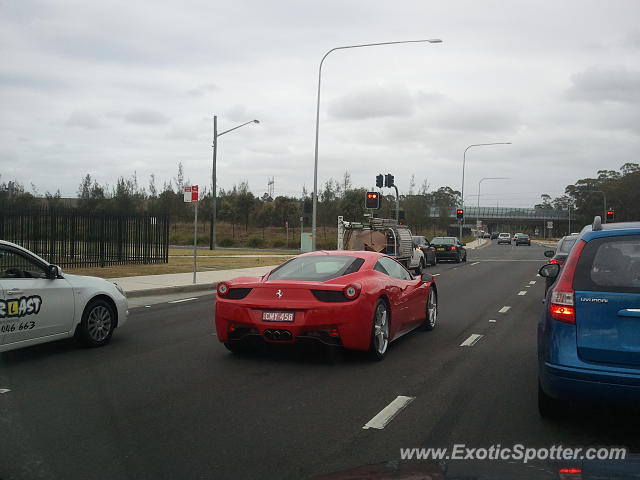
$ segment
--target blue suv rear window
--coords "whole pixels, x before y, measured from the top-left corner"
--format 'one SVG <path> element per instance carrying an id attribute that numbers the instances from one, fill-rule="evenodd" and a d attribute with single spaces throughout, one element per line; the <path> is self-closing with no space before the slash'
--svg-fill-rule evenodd
<path id="1" fill-rule="evenodd" d="M 577 266 L 574 278 L 574 289 L 578 291 L 604 291 L 628 293 L 640 293 L 640 235 L 627 235 L 623 236 L 597 238 L 588 242 L 583 251 Z"/>

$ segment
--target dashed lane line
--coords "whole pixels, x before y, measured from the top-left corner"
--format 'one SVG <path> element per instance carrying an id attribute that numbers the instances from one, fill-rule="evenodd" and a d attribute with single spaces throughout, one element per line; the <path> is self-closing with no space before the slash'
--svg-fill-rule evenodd
<path id="1" fill-rule="evenodd" d="M 505 313 L 512 307 L 508 306 L 504 306 L 497 312 L 501 313 Z"/>
<path id="2" fill-rule="evenodd" d="M 520 296 L 526 295 L 527 293 L 526 289 L 525 291 L 519 291 L 518 294 Z"/>
<path id="3" fill-rule="evenodd" d="M 363 429 L 382 429 L 410 403 L 415 399 L 415 397 L 399 396 L 389 404 L 363 426 Z"/>
<path id="4" fill-rule="evenodd" d="M 193 297 L 191 298 L 181 299 L 168 302 L 166 303 L 173 304 L 180 303 L 190 301 L 198 299 L 196 298 L 198 297 Z"/>
<path id="5" fill-rule="evenodd" d="M 469 347 L 474 345 L 485 335 L 479 334 L 473 334 L 468 338 L 459 346 L 463 347 Z"/>

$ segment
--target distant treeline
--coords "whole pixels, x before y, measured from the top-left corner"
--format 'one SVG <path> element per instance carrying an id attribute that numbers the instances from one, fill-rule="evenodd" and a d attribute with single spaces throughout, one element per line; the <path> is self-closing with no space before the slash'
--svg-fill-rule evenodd
<path id="1" fill-rule="evenodd" d="M 60 192 L 40 194 L 33 184 L 29 193 L 18 181 L 4 181 L 0 176 L 0 207 L 25 208 L 46 205 L 52 208 L 64 206 L 98 214 L 103 213 L 130 214 L 134 213 L 169 214 L 174 222 L 192 219 L 192 206 L 183 202 L 183 188 L 186 184 L 182 165 L 178 164 L 177 175 L 158 188 L 155 175 L 151 174 L 147 187 L 141 186 L 135 174 L 128 178 L 120 177 L 113 187 L 99 184 L 89 173 L 81 178 L 75 200 L 62 198 Z M 542 202 L 533 207 L 543 209 L 549 208 L 564 209 L 571 208 L 582 224 L 590 223 L 594 215 L 601 214 L 603 209 L 602 190 L 606 194 L 608 206 L 615 209 L 616 221 L 640 220 L 640 164 L 626 163 L 618 170 L 600 170 L 596 178 L 586 178 L 566 187 L 565 195 L 552 199 L 548 194 L 541 195 Z M 218 190 L 217 217 L 220 221 L 247 228 L 283 227 L 287 221 L 291 225 L 298 225 L 300 217 L 304 217 L 305 225 L 310 225 L 313 198 L 304 188 L 299 196 L 277 196 L 273 199 L 267 194 L 257 196 L 252 194 L 248 182 L 244 181 L 228 190 Z M 400 198 L 400 208 L 404 213 L 405 221 L 418 232 L 434 229 L 445 231 L 452 220 L 447 216 L 448 209 L 459 204 L 460 192 L 445 185 L 431 191 L 426 180 L 416 189 L 415 176 L 411 176 L 408 190 Z M 364 203 L 366 189 L 353 187 L 348 171 L 339 182 L 331 178 L 320 187 L 318 195 L 318 226 L 335 226 L 338 214 L 350 220 L 362 220 L 365 212 Z M 390 218 L 395 217 L 395 195 L 385 195 L 379 216 Z M 205 191 L 199 207 L 199 216 L 204 220 L 211 218 L 211 192 Z M 442 218 L 428 218 L 430 207 L 440 207 Z"/>

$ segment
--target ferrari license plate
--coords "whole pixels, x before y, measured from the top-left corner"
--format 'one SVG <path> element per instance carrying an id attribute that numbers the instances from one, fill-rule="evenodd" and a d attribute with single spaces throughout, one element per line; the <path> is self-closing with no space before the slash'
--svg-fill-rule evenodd
<path id="1" fill-rule="evenodd" d="M 437 248 L 437 251 L 444 251 L 447 249 L 443 248 Z"/>
<path id="2" fill-rule="evenodd" d="M 262 321 L 279 322 L 293 322 L 295 318 L 295 312 L 270 311 L 262 311 Z"/>

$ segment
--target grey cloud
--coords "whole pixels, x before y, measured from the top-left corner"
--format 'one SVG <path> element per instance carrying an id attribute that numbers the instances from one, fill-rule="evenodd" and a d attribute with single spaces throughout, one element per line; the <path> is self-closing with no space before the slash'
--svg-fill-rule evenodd
<path id="1" fill-rule="evenodd" d="M 330 105 L 328 111 L 331 116 L 337 119 L 352 120 L 359 120 L 386 117 L 405 117 L 414 114 L 414 101 L 411 95 L 405 88 L 389 87 L 379 87 L 374 89 L 370 89 L 349 94 L 335 100 Z"/>
<path id="2" fill-rule="evenodd" d="M 640 31 L 636 31 L 627 35 L 624 39 L 622 43 L 625 47 L 633 49 L 640 49 Z"/>
<path id="3" fill-rule="evenodd" d="M 125 120 L 130 123 L 138 124 L 143 125 L 159 125 L 166 124 L 170 121 L 166 116 L 159 112 L 149 109 L 141 108 L 132 111 L 125 115 Z"/>
<path id="4" fill-rule="evenodd" d="M 201 97 L 212 93 L 218 90 L 218 86 L 209 82 L 208 84 L 203 84 L 193 88 L 187 91 L 187 94 L 194 97 Z"/>
<path id="5" fill-rule="evenodd" d="M 519 124 L 519 119 L 517 114 L 506 109 L 501 109 L 494 106 L 487 106 L 457 105 L 451 108 L 444 109 L 434 114 L 434 120 L 435 128 L 463 131 L 478 131 L 482 132 L 509 131 L 516 129 Z"/>
<path id="6" fill-rule="evenodd" d="M 245 106 L 243 105 L 233 105 L 226 113 L 226 119 L 230 120 L 234 122 L 243 123 L 250 120 L 249 115 Z"/>
<path id="7" fill-rule="evenodd" d="M 65 83 L 58 79 L 42 75 L 36 75 L 16 73 L 0 73 L 0 86 L 5 87 L 12 87 L 26 89 L 48 90 L 61 88 L 65 86 Z"/>
<path id="8" fill-rule="evenodd" d="M 640 71 L 636 70 L 631 70 L 624 66 L 621 65 L 603 68 L 592 67 L 582 72 L 576 73 L 571 76 L 572 85 L 567 92 L 567 97 L 572 100 L 579 100 L 593 102 L 598 102 L 607 101 L 625 103 L 636 103 L 640 102 Z"/>
<path id="9" fill-rule="evenodd" d="M 88 112 L 84 111 L 73 111 L 66 122 L 66 125 L 73 127 L 78 127 L 90 129 L 96 129 L 101 127 L 102 125 L 99 119 L 94 115 Z"/>

